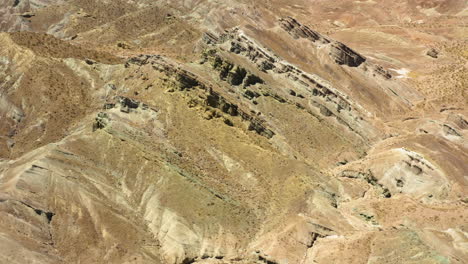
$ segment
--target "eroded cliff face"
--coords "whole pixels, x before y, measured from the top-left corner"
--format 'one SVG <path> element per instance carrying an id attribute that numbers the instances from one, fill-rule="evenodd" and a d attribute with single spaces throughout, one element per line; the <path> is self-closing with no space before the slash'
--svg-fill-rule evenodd
<path id="1" fill-rule="evenodd" d="M 321 1 L 266 2 L 164 1 L 15 1 L 1 1 L 0 76 L 0 262 L 27 263 L 367 263 L 464 263 L 468 261 L 467 177 L 468 173 L 466 91 L 467 42 L 463 40 L 467 6 L 464 1 L 399 1 L 397 6 L 384 1 L 325 3 Z M 382 20 L 382 9 L 387 8 L 389 16 Z M 356 12 L 368 12 L 362 19 Z"/>

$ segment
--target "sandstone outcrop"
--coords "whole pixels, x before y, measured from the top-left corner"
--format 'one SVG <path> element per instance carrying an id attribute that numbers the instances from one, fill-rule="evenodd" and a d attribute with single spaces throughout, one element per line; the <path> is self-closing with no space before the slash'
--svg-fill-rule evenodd
<path id="1" fill-rule="evenodd" d="M 345 45 L 341 42 L 335 41 L 325 37 L 319 33 L 310 29 L 310 28 L 301 24 L 295 19 L 291 17 L 287 17 L 279 20 L 281 27 L 285 30 L 295 38 L 305 38 L 315 43 L 319 46 L 324 47 L 329 50 L 329 54 L 334 60 L 337 64 L 350 66 L 351 67 L 357 67 L 367 60 L 361 55 Z"/>

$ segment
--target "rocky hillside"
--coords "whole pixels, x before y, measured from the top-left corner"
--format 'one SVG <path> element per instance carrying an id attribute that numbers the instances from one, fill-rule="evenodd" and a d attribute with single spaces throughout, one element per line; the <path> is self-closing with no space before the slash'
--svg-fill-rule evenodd
<path id="1" fill-rule="evenodd" d="M 357 1 L 290 0 L 246 1 L 183 0 L 160 1 L 140 0 L 0 0 L 0 263 L 33 263 L 292 264 L 468 263 L 468 4 L 463 0 L 381 0 Z"/>

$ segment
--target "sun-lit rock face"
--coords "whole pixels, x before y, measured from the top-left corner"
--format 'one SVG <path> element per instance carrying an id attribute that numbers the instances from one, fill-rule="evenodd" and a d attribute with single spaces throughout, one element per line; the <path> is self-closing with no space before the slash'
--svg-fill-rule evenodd
<path id="1" fill-rule="evenodd" d="M 207 1 L 106 1 L 88 0 L 58 1 L 0 0 L 0 216 L 0 263 L 265 263 L 269 264 L 356 263 L 468 263 L 468 116 L 467 107 L 468 76 L 467 1 L 302 1 Z"/>

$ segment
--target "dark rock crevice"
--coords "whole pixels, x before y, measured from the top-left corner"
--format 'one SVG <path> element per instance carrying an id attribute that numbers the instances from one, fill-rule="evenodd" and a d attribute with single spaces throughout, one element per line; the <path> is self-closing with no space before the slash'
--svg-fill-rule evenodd
<path id="1" fill-rule="evenodd" d="M 318 238 L 322 238 L 326 236 L 324 236 L 314 232 L 311 232 L 310 235 L 311 236 L 310 239 L 309 244 L 308 242 L 307 248 L 309 248 L 309 249 L 313 247 L 318 239 Z"/>
<path id="2" fill-rule="evenodd" d="M 267 128 L 264 126 L 262 121 L 258 119 L 252 119 L 250 122 L 248 129 L 248 130 L 253 131 L 254 131 L 260 135 L 261 135 L 270 139 L 271 138 L 276 134 L 271 130 Z"/>
<path id="3" fill-rule="evenodd" d="M 212 91 L 214 90 L 209 89 L 209 93 L 205 101 L 206 105 L 220 110 L 224 113 L 234 117 L 236 116 L 240 116 L 242 120 L 249 123 L 247 130 L 256 132 L 256 133 L 269 139 L 273 137 L 275 133 L 264 125 L 264 121 L 256 117 L 250 115 L 245 112 L 240 110 L 238 106 L 232 103 L 230 103 L 223 97 L 219 93 Z M 224 119 L 225 124 L 231 126 L 235 126 L 230 119 Z M 260 94 L 252 92 L 253 99 L 256 96 Z"/>
<path id="4" fill-rule="evenodd" d="M 243 83 L 244 80 L 247 74 L 247 72 L 244 68 L 236 66 L 228 73 L 227 79 L 226 81 L 232 85 L 237 86 Z"/>
<path id="5" fill-rule="evenodd" d="M 234 64 L 227 60 L 222 58 L 216 54 L 216 50 L 207 50 L 202 55 L 204 62 L 208 61 L 213 69 L 219 72 L 219 78 L 224 81 L 228 82 L 231 86 L 238 86 L 243 84 L 243 87 L 246 87 L 257 84 L 263 84 L 264 82 L 261 78 L 253 74 L 244 68 Z"/>
<path id="6" fill-rule="evenodd" d="M 279 263 L 273 260 L 267 258 L 267 257 L 259 255 L 258 258 L 258 260 L 264 263 L 269 264 L 279 264 Z"/>
<path id="7" fill-rule="evenodd" d="M 178 82 L 180 90 L 190 89 L 194 87 L 199 86 L 199 82 L 194 78 L 191 76 L 187 74 L 183 74 L 186 72 L 181 72 L 176 75 L 176 81 Z"/>
<path id="8" fill-rule="evenodd" d="M 227 102 L 224 97 L 210 89 L 206 101 L 205 101 L 208 106 L 219 109 L 224 113 L 228 114 L 232 116 L 238 116 L 239 112 L 238 111 L 238 106 Z"/>
<path id="9" fill-rule="evenodd" d="M 252 74 L 248 74 L 246 77 L 246 79 L 244 81 L 244 86 L 246 87 L 257 84 L 263 84 L 264 82 L 261 78 L 257 76 Z"/>
<path id="10" fill-rule="evenodd" d="M 187 257 L 183 259 L 181 263 L 182 264 L 191 264 L 196 262 L 196 259 L 195 258 L 191 258 Z"/>
<path id="11" fill-rule="evenodd" d="M 462 137 L 462 135 L 456 130 L 450 126 L 446 124 L 443 125 L 443 130 L 446 135 L 450 135 L 460 137 Z"/>
<path id="12" fill-rule="evenodd" d="M 24 202 L 22 202 L 20 203 L 34 210 L 34 212 L 38 215 L 45 217 L 47 219 L 47 223 L 50 224 L 53 218 L 54 215 L 55 217 L 55 213 L 36 208 Z"/>

